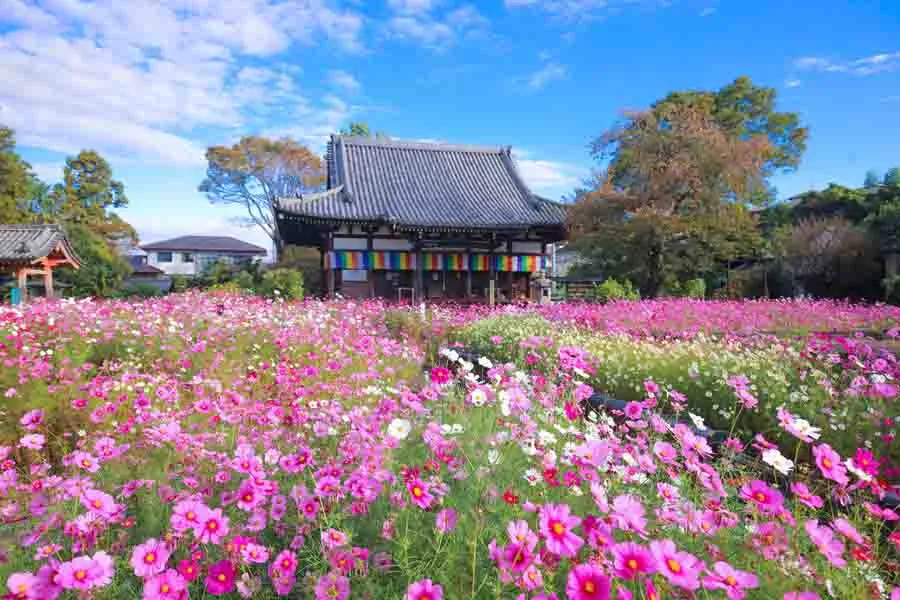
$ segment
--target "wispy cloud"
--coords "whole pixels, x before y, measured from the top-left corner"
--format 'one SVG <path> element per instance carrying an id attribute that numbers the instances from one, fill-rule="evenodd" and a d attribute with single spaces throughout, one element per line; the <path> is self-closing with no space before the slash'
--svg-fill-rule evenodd
<path id="1" fill-rule="evenodd" d="M 411 42 L 437 52 L 444 52 L 461 41 L 470 40 L 496 40 L 497 36 L 491 32 L 491 23 L 473 4 L 464 4 L 442 14 L 438 14 L 433 10 L 439 4 L 435 1 L 419 0 L 397 0 L 390 3 L 396 13 L 387 21 L 386 30 L 387 37 Z"/>
<path id="2" fill-rule="evenodd" d="M 581 185 L 590 172 L 586 169 L 572 164 L 563 162 L 530 158 L 533 154 L 525 149 L 514 150 L 514 156 L 518 169 L 526 183 L 532 191 L 538 194 L 555 199 L 567 194 L 571 194 L 575 188 Z"/>
<path id="3" fill-rule="evenodd" d="M 567 79 L 568 75 L 568 70 L 565 65 L 555 62 L 549 62 L 536 71 L 518 80 L 529 90 L 534 92 L 542 90 L 549 84 L 553 82 Z"/>
<path id="4" fill-rule="evenodd" d="M 539 11 L 546 13 L 557 19 L 564 21 L 592 21 L 602 19 L 632 8 L 642 8 L 646 9 L 665 8 L 671 5 L 671 0 L 504 0 L 505 6 L 509 9 L 527 9 Z"/>
<path id="5" fill-rule="evenodd" d="M 802 82 L 798 79 L 787 79 L 784 84 L 786 88 L 795 88 L 800 86 Z"/>
<path id="6" fill-rule="evenodd" d="M 361 85 L 355 77 L 346 71 L 340 70 L 332 70 L 328 72 L 328 77 L 331 84 L 341 90 L 352 93 L 358 92 L 361 89 Z"/>
<path id="7" fill-rule="evenodd" d="M 844 73 L 859 76 L 865 76 L 897 70 L 900 66 L 900 51 L 895 52 L 881 53 L 852 60 L 836 60 L 823 57 L 809 56 L 796 59 L 793 64 L 796 69 L 803 71 L 838 73 Z"/>

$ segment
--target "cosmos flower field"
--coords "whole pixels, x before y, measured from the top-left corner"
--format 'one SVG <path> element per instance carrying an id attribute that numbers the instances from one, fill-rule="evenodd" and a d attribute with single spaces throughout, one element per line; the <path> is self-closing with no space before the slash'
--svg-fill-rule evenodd
<path id="1" fill-rule="evenodd" d="M 0 577 L 4 600 L 265 598 L 442 600 L 459 598 L 502 599 L 900 599 L 900 534 L 893 486 L 900 481 L 896 435 L 898 308 L 810 301 L 717 303 L 680 300 L 502 309 L 441 307 L 422 312 L 375 303 L 274 302 L 248 296 L 191 293 L 144 301 L 37 302 L 19 310 L 0 308 Z"/>

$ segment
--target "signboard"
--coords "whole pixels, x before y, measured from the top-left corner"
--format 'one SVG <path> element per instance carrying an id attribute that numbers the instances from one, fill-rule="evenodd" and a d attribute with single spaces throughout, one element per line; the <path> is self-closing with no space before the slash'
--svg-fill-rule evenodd
<path id="1" fill-rule="evenodd" d="M 565 295 L 567 300 L 589 300 L 594 298 L 594 289 L 595 283 L 586 281 L 584 282 L 569 282 L 565 283 Z"/>

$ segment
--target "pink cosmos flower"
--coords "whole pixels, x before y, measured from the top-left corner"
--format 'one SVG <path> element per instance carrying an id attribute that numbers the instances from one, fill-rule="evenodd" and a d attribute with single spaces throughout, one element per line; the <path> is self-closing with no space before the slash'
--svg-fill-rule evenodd
<path id="1" fill-rule="evenodd" d="M 450 381 L 452 374 L 448 368 L 442 367 L 434 367 L 431 371 L 430 377 L 432 382 L 441 385 L 445 384 Z"/>
<path id="2" fill-rule="evenodd" d="M 168 569 L 162 573 L 152 576 L 145 581 L 143 593 L 143 600 L 188 600 L 188 593 L 187 582 L 175 569 Z"/>
<path id="3" fill-rule="evenodd" d="M 96 457 L 84 451 L 75 451 L 69 458 L 70 462 L 79 468 L 87 471 L 91 473 L 96 473 L 100 468 L 100 464 Z"/>
<path id="4" fill-rule="evenodd" d="M 209 511 L 208 507 L 201 502 L 189 499 L 177 502 L 174 506 L 170 521 L 173 530 L 180 532 L 199 529 Z"/>
<path id="5" fill-rule="evenodd" d="M 98 490 L 91 489 L 84 492 L 81 497 L 81 504 L 92 513 L 104 518 L 111 520 L 119 516 L 122 511 L 122 509 L 109 494 Z"/>
<path id="6" fill-rule="evenodd" d="M 846 468 L 842 463 L 840 455 L 835 452 L 828 444 L 823 443 L 813 447 L 813 455 L 817 466 L 824 477 L 833 481 L 843 486 L 848 484 L 849 480 L 846 474 Z"/>
<path id="7" fill-rule="evenodd" d="M 758 579 L 756 575 L 735 569 L 726 563 L 720 561 L 713 564 L 713 569 L 710 573 L 702 579 L 704 589 L 720 589 L 725 591 L 729 599 L 734 600 L 741 600 L 747 596 L 745 590 L 758 587 Z"/>
<path id="8" fill-rule="evenodd" d="M 406 595 L 403 600 L 443 600 L 443 591 L 441 586 L 433 583 L 431 579 L 423 579 L 409 585 Z"/>
<path id="9" fill-rule="evenodd" d="M 646 533 L 645 527 L 647 522 L 645 516 L 645 509 L 639 498 L 635 496 L 626 494 L 617 496 L 613 501 L 612 506 L 612 518 L 617 527 L 621 529 L 633 531 L 643 535 Z"/>
<path id="10" fill-rule="evenodd" d="M 611 600 L 611 582 L 609 577 L 603 573 L 599 566 L 593 563 L 577 564 L 569 572 L 566 585 L 566 593 L 569 600 Z"/>
<path id="11" fill-rule="evenodd" d="M 347 544 L 348 542 L 348 538 L 346 534 L 339 530 L 331 528 L 326 531 L 322 531 L 320 535 L 323 547 L 330 549 L 338 548 Z"/>
<path id="12" fill-rule="evenodd" d="M 104 552 L 97 552 L 92 557 L 84 556 L 77 557 L 70 561 L 60 564 L 58 574 L 58 582 L 64 589 L 87 590 L 105 586 L 111 582 L 114 569 L 112 558 Z"/>
<path id="13" fill-rule="evenodd" d="M 842 518 L 834 519 L 831 524 L 835 531 L 836 531 L 844 537 L 859 545 L 864 545 L 865 541 L 862 536 L 850 522 Z"/>
<path id="14" fill-rule="evenodd" d="M 622 543 L 614 544 L 611 549 L 613 556 L 614 572 L 617 577 L 630 580 L 642 575 L 654 573 L 657 569 L 656 561 L 651 553 L 644 547 L 633 542 Z"/>
<path id="15" fill-rule="evenodd" d="M 63 590 L 60 581 L 58 569 L 59 563 L 52 559 L 48 564 L 43 565 L 37 572 L 34 589 L 34 596 L 42 600 L 55 600 L 62 594 Z"/>
<path id="16" fill-rule="evenodd" d="M 805 522 L 804 527 L 811 540 L 832 565 L 839 568 L 846 566 L 846 562 L 843 557 L 844 545 L 839 539 L 835 538 L 832 530 L 826 525 L 819 525 L 818 520 L 813 519 Z"/>
<path id="17" fill-rule="evenodd" d="M 455 529 L 457 522 L 457 514 L 455 510 L 451 508 L 443 509 L 436 514 L 436 529 L 442 533 L 449 533 Z"/>
<path id="18" fill-rule="evenodd" d="M 782 494 L 761 480 L 754 480 L 743 485 L 740 490 L 740 497 L 758 509 L 761 513 L 774 516 L 780 513 L 783 509 L 784 503 L 784 499 Z"/>
<path id="19" fill-rule="evenodd" d="M 696 591 L 700 586 L 699 577 L 705 566 L 701 560 L 686 552 L 678 551 L 675 544 L 670 540 L 655 540 L 650 542 L 650 550 L 656 561 L 657 569 L 668 581 L 671 585 L 679 587 L 688 591 Z"/>
<path id="20" fill-rule="evenodd" d="M 19 423 L 28 431 L 35 431 L 43 423 L 44 417 L 44 411 L 41 409 L 36 409 L 29 411 L 22 416 Z"/>
<path id="21" fill-rule="evenodd" d="M 803 504 L 811 508 L 816 509 L 822 508 L 824 502 L 822 498 L 813 494 L 804 483 L 801 482 L 791 483 L 791 491 L 796 499 Z"/>
<path id="22" fill-rule="evenodd" d="M 656 441 L 653 446 L 653 453 L 662 463 L 670 464 L 674 463 L 677 458 L 677 451 L 672 445 L 667 442 L 661 441 Z"/>
<path id="23" fill-rule="evenodd" d="M 573 557 L 585 542 L 571 531 L 580 524 L 581 519 L 571 514 L 569 506 L 564 504 L 546 504 L 540 509 L 539 529 L 546 541 L 547 550 L 554 554 L 567 557 Z"/>
<path id="24" fill-rule="evenodd" d="M 208 593 L 215 596 L 219 596 L 227 594 L 231 592 L 235 589 L 235 582 L 236 572 L 235 568 L 229 560 L 222 560 L 210 566 L 209 571 L 205 580 L 205 588 Z"/>
<path id="25" fill-rule="evenodd" d="M 349 579 L 333 571 L 320 577 L 315 586 L 315 600 L 347 600 L 350 590 Z"/>
<path id="26" fill-rule="evenodd" d="M 434 498 L 429 492 L 429 488 L 427 484 L 418 478 L 415 478 L 407 483 L 407 488 L 412 498 L 413 503 L 420 508 L 427 510 L 431 505 L 434 499 Z"/>
<path id="27" fill-rule="evenodd" d="M 35 593 L 38 581 L 36 577 L 30 573 L 18 572 L 10 575 L 7 581 L 7 586 L 13 599 L 29 600 L 36 599 Z"/>
<path id="28" fill-rule="evenodd" d="M 135 575 L 139 577 L 147 577 L 158 574 L 164 571 L 166 567 L 166 563 L 171 553 L 166 544 L 155 539 L 150 539 L 135 547 L 132 554 L 130 562 L 133 568 Z"/>
<path id="29" fill-rule="evenodd" d="M 44 446 L 45 440 L 45 436 L 41 434 L 26 434 L 19 441 L 19 447 L 35 450 L 40 450 Z"/>
<path id="30" fill-rule="evenodd" d="M 200 575 L 200 565 L 196 561 L 184 559 L 179 562 L 176 568 L 179 574 L 187 581 L 191 582 L 197 579 Z"/>
<path id="31" fill-rule="evenodd" d="M 224 515 L 221 509 L 216 509 L 212 510 L 208 510 L 202 515 L 202 519 L 194 530 L 194 534 L 200 542 L 218 545 L 229 534 L 229 520 Z"/>
<path id="32" fill-rule="evenodd" d="M 240 550 L 241 556 L 245 563 L 265 564 L 269 558 L 269 550 L 264 546 L 254 543 L 250 543 Z"/>
<path id="33" fill-rule="evenodd" d="M 873 503 L 865 502 L 863 505 L 869 513 L 878 518 L 880 518 L 886 521 L 895 521 L 900 520 L 900 514 L 893 510 L 888 508 L 883 508 Z"/>

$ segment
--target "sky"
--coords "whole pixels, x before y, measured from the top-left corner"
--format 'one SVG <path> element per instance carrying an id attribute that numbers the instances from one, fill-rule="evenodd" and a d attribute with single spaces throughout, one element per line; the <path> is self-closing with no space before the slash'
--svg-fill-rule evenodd
<path id="1" fill-rule="evenodd" d="M 146 242 L 184 234 L 226 234 L 268 246 L 264 233 L 236 225 L 237 209 L 211 204 L 197 189 L 205 174 L 205 147 L 233 143 L 243 135 L 291 136 L 321 153 L 330 134 L 357 120 L 395 138 L 512 146 L 524 178 L 535 192 L 556 199 L 570 193 L 595 167 L 587 151 L 588 142 L 619 119 L 623 110 L 644 108 L 673 90 L 720 88 L 741 74 L 778 91 L 778 109 L 798 112 L 810 131 L 808 149 L 797 172 L 774 178 L 780 199 L 833 182 L 860 186 L 867 170 L 883 171 L 900 164 L 900 1 L 760 0 L 751 3 L 729 0 L 0 0 L 0 122 L 16 129 L 20 152 L 47 183 L 60 179 L 65 158 L 84 148 L 96 149 L 109 160 L 131 203 L 122 213 Z"/>

